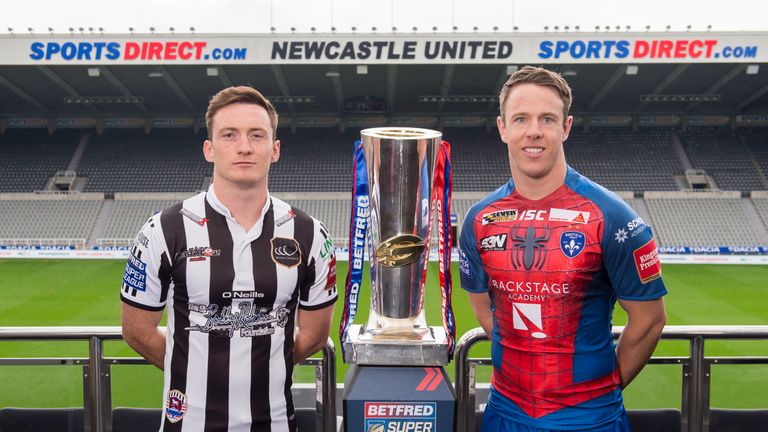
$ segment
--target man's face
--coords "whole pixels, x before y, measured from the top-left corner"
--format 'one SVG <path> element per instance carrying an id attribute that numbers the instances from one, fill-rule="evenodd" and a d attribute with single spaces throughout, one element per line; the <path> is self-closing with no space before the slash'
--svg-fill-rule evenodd
<path id="1" fill-rule="evenodd" d="M 526 83 L 515 86 L 511 91 L 505 104 L 505 118 L 497 117 L 497 124 L 502 141 L 507 144 L 511 170 L 514 177 L 523 176 L 533 179 L 543 179 L 552 173 L 554 167 L 560 164 L 565 165 L 563 142 L 567 139 L 573 120 L 571 116 L 563 120 L 563 103 L 554 90 L 547 87 Z"/>
<path id="2" fill-rule="evenodd" d="M 278 160 L 280 152 L 280 141 L 273 141 L 271 123 L 267 112 L 263 107 L 253 104 L 237 103 L 222 108 L 213 116 L 211 139 L 204 142 L 204 154 L 207 161 L 214 163 L 214 183 L 220 184 L 225 182 L 240 188 L 252 188 L 266 182 L 271 163 Z"/>

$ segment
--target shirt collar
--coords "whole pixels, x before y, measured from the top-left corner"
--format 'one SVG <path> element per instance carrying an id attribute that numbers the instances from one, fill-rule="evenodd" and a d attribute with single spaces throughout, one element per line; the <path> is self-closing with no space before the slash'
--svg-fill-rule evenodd
<path id="1" fill-rule="evenodd" d="M 214 185 L 211 184 L 206 193 L 206 199 L 214 210 L 223 215 L 234 224 L 242 228 L 233 217 L 228 209 L 218 198 L 214 190 Z M 260 216 L 255 224 L 247 234 L 249 237 L 258 238 L 262 232 L 265 216 L 271 206 L 271 196 L 267 190 L 267 194 L 265 204 L 262 209 Z"/>

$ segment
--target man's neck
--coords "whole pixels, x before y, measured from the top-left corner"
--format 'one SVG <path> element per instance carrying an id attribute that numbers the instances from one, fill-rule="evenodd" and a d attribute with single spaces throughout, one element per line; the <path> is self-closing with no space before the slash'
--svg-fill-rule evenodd
<path id="1" fill-rule="evenodd" d="M 240 188 L 225 181 L 220 181 L 213 184 L 214 192 L 219 200 L 229 211 L 231 215 L 244 229 L 247 233 L 254 226 L 260 217 L 266 203 L 268 192 L 266 184 L 262 187 Z"/>
<path id="2" fill-rule="evenodd" d="M 557 164 L 549 174 L 541 178 L 531 178 L 513 170 L 512 174 L 515 190 L 526 199 L 535 201 L 540 200 L 548 196 L 557 190 L 564 184 L 567 173 L 567 165 L 563 164 L 561 165 Z"/>

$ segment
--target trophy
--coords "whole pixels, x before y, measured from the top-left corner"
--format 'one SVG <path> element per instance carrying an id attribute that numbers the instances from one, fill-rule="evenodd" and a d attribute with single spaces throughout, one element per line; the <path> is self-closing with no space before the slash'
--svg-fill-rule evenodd
<path id="1" fill-rule="evenodd" d="M 448 143 L 442 141 L 440 132 L 426 129 L 383 127 L 363 130 L 357 143 L 350 237 L 350 269 L 345 296 L 345 309 L 340 333 L 345 362 L 361 365 L 392 365 L 438 366 L 448 363 L 453 344 L 453 318 L 450 306 L 450 216 L 448 212 L 450 200 L 450 160 Z M 433 209 L 438 218 L 438 245 L 443 293 L 444 327 L 427 327 L 424 312 L 424 289 L 430 252 Z M 357 297 L 365 287 L 361 287 L 365 246 L 367 242 L 370 264 L 370 313 L 365 325 L 351 325 L 357 310 Z"/>

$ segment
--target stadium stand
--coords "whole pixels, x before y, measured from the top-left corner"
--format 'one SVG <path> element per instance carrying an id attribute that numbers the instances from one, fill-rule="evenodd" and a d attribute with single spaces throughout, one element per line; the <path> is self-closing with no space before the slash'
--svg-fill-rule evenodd
<path id="1" fill-rule="evenodd" d="M 745 128 L 739 130 L 738 136 L 751 154 L 760 170 L 763 182 L 768 182 L 768 128 Z"/>
<path id="2" fill-rule="evenodd" d="M 77 132 L 63 131 L 49 136 L 47 130 L 19 129 L 7 131 L 0 140 L 0 170 L 3 180 L 0 184 L 0 192 L 31 192 L 44 189 L 49 178 L 53 176 L 59 170 L 65 170 L 77 146 L 81 133 Z"/>
<path id="3" fill-rule="evenodd" d="M 616 191 L 671 191 L 678 190 L 673 176 L 684 174 L 684 168 L 675 151 L 671 138 L 672 130 L 654 128 L 637 131 L 607 128 L 595 129 L 585 132 L 574 128 L 564 146 L 566 157 L 570 164 L 580 172 L 608 189 Z"/>
<path id="4" fill-rule="evenodd" d="M 755 226 L 749 219 L 744 207 L 747 200 L 742 200 L 738 192 L 717 193 L 713 192 L 686 193 L 682 192 L 646 192 L 645 201 L 653 220 L 655 232 L 661 246 L 761 246 L 759 227 Z"/>
<path id="5" fill-rule="evenodd" d="M 318 129 L 301 131 L 294 133 L 290 133 L 281 129 L 278 133 L 278 137 L 281 141 L 281 153 L 280 160 L 270 169 L 270 190 L 274 192 L 294 192 L 298 191 L 309 192 L 351 191 L 352 167 L 354 144 L 360 137 L 359 131 L 349 131 L 341 134 L 336 130 Z"/>
<path id="6" fill-rule="evenodd" d="M 0 212 L 3 216 L 4 223 L 0 225 L 0 243 L 5 245 L 24 244 L 24 240 L 33 240 L 33 245 L 75 245 L 83 246 L 93 227 L 103 201 L 103 194 L 92 194 L 56 195 L 14 194 L 0 194 Z"/>
<path id="7" fill-rule="evenodd" d="M 276 193 L 275 196 L 287 202 L 293 206 L 313 216 L 323 222 L 329 230 L 331 237 L 337 246 L 347 246 L 349 237 L 349 224 L 351 208 L 350 193 L 313 193 L 311 199 L 305 194 Z"/>
<path id="8" fill-rule="evenodd" d="M 768 227 L 768 194 L 761 194 L 758 192 L 753 192 L 752 199 L 756 209 L 765 226 Z"/>
<path id="9" fill-rule="evenodd" d="M 182 200 L 189 196 L 184 194 L 174 197 L 169 196 L 169 194 L 132 194 L 115 194 L 115 204 L 99 243 L 104 243 L 105 240 L 113 240 L 113 245 L 128 245 L 146 220 L 154 214 Z"/>
<path id="10" fill-rule="evenodd" d="M 498 134 L 495 130 L 487 132 L 483 129 L 473 128 L 450 128 L 443 131 L 444 137 L 451 145 L 451 153 L 453 173 L 454 191 L 493 191 L 509 180 L 509 166 L 506 147 L 500 140 Z M 458 212 L 461 216 L 467 212 Z"/>
<path id="11" fill-rule="evenodd" d="M 732 130 L 719 128 L 692 128 L 685 132 L 680 132 L 679 136 L 694 168 L 704 169 L 708 174 L 714 178 L 719 189 L 745 191 L 766 189 L 766 185 L 760 178 L 749 154 Z"/>
<path id="12" fill-rule="evenodd" d="M 202 188 L 205 177 L 210 176 L 212 169 L 210 164 L 205 161 L 202 151 L 203 134 L 195 135 L 186 130 L 158 130 L 149 135 L 144 134 L 144 130 L 109 130 L 103 135 L 92 135 L 77 169 L 78 176 L 83 176 L 88 178 L 83 191 L 112 193 L 117 192 L 192 192 Z"/>

